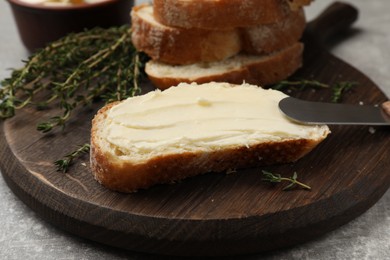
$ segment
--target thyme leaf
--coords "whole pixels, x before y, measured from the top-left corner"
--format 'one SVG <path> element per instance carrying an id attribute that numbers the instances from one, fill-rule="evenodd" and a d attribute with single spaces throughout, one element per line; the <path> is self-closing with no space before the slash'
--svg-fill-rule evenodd
<path id="1" fill-rule="evenodd" d="M 57 167 L 57 171 L 67 172 L 74 159 L 90 151 L 90 146 L 87 142 L 86 144 L 79 146 L 80 147 L 76 150 L 64 156 L 64 158 L 56 161 L 54 163 Z"/>
<path id="2" fill-rule="evenodd" d="M 357 84 L 356 82 L 339 82 L 332 86 L 332 97 L 331 101 L 335 103 L 337 103 L 341 102 L 343 94 Z"/>
<path id="3" fill-rule="evenodd" d="M 291 189 L 297 185 L 305 189 L 310 190 L 311 190 L 311 187 L 297 180 L 298 176 L 296 172 L 294 172 L 293 176 L 290 178 L 283 177 L 279 174 L 274 174 L 270 172 L 262 170 L 262 174 L 263 172 L 263 176 L 262 180 L 267 182 L 274 183 L 279 183 L 283 181 L 291 182 L 288 185 L 283 188 L 283 190 L 287 190 Z"/>
<path id="4" fill-rule="evenodd" d="M 287 80 L 283 80 L 276 84 L 270 86 L 270 88 L 277 90 L 283 91 L 288 90 L 298 91 L 302 91 L 309 88 L 314 89 L 328 88 L 332 91 L 331 102 L 338 103 L 342 101 L 343 94 L 349 90 L 358 83 L 354 82 L 350 82 L 346 81 L 335 83 L 334 85 L 330 85 L 314 80 L 299 80 L 293 81 Z"/>
<path id="5" fill-rule="evenodd" d="M 321 88 L 329 88 L 329 85 L 315 80 L 299 80 L 293 81 L 287 80 L 283 80 L 269 87 L 276 90 L 284 90 L 288 89 L 297 90 L 303 90 L 307 88 L 312 88 L 316 89 Z"/>

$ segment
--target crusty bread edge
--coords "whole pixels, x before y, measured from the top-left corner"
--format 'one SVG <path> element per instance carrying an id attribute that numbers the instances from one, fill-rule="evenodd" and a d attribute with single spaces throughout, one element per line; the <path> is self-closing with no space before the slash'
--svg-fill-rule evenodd
<path id="1" fill-rule="evenodd" d="M 292 11 L 282 20 L 272 24 L 261 25 L 252 27 L 240 28 L 241 34 L 242 49 L 244 53 L 260 55 L 272 53 L 287 48 L 300 40 L 306 26 L 306 17 L 303 8 L 300 8 L 295 11 Z"/>
<path id="2" fill-rule="evenodd" d="M 90 158 L 92 173 L 95 179 L 104 186 L 112 190 L 128 193 L 136 191 L 140 189 L 145 189 L 157 184 L 170 183 L 190 177 L 211 172 L 222 172 L 231 169 L 249 168 L 297 161 L 308 153 L 322 141 L 326 138 L 328 132 L 324 131 L 322 136 L 316 139 L 293 139 L 280 142 L 271 142 L 261 143 L 248 147 L 244 145 L 233 148 L 207 152 L 189 152 L 177 154 L 167 154 L 155 157 L 147 161 L 136 164 L 129 161 L 121 161 L 101 149 L 98 134 L 99 123 L 106 118 L 108 111 L 117 103 L 111 103 L 100 109 L 93 119 L 91 134 L 91 147 Z"/>
<path id="3" fill-rule="evenodd" d="M 241 44 L 240 33 L 238 29 L 224 30 L 207 30 L 195 28 L 189 29 L 170 27 L 155 24 L 142 18 L 139 13 L 142 9 L 152 7 L 148 4 L 143 4 L 133 7 L 131 12 L 132 26 L 132 41 L 137 50 L 145 52 L 153 59 L 172 64 L 188 64 L 200 62 L 211 62 L 225 59 L 235 55 L 241 51 Z"/>
<path id="4" fill-rule="evenodd" d="M 195 1 L 167 0 L 154 0 L 153 3 L 155 11 L 153 16 L 161 23 L 172 27 L 189 28 L 199 28 L 215 30 L 227 29 L 241 27 L 257 26 L 261 24 L 269 24 L 277 22 L 287 15 L 290 10 L 294 11 L 306 5 L 310 4 L 311 0 L 245 0 L 213 1 Z"/>
<path id="5" fill-rule="evenodd" d="M 182 82 L 189 83 L 195 82 L 199 84 L 215 81 L 216 82 L 226 82 L 234 84 L 241 84 L 244 82 L 251 84 L 264 86 L 276 83 L 289 77 L 298 69 L 302 66 L 302 56 L 304 47 L 302 43 L 297 43 L 276 53 L 270 54 L 268 58 L 260 60 L 234 70 L 230 70 L 220 74 L 216 74 L 198 77 L 197 78 L 171 77 L 163 75 L 153 75 L 148 68 L 152 62 L 148 62 L 146 65 L 145 71 L 152 83 L 158 88 L 162 90 L 175 86 Z"/>
<path id="6" fill-rule="evenodd" d="M 291 10 L 295 11 L 293 10 L 298 10 L 300 8 L 304 6 L 306 6 L 310 5 L 313 0 L 287 0 L 291 9 Z"/>
<path id="7" fill-rule="evenodd" d="M 255 26 L 261 24 L 267 24 L 276 22 L 282 19 L 290 9 L 290 4 L 286 1 L 264 0 L 260 1 L 256 0 L 240 0 L 218 1 L 193 1 L 171 0 L 154 0 L 153 3 L 155 12 L 154 13 L 155 17 L 159 22 L 173 27 L 190 28 L 198 28 L 218 30 L 242 27 Z"/>

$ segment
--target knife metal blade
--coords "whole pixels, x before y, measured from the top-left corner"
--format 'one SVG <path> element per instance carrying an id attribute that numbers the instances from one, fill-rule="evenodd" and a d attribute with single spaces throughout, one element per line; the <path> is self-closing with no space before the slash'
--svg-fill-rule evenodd
<path id="1" fill-rule="evenodd" d="M 390 118 L 380 106 L 358 105 L 343 104 L 306 101 L 291 97 L 283 98 L 279 103 L 279 110 L 290 119 L 297 122 L 307 124 L 353 125 L 390 125 Z"/>

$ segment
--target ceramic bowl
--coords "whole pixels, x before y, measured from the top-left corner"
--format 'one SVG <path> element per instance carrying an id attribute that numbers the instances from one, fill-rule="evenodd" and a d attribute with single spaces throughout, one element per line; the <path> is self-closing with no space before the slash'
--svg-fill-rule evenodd
<path id="1" fill-rule="evenodd" d="M 20 36 L 21 40 L 27 49 L 31 52 L 43 47 L 48 43 L 58 39 L 72 32 L 78 32 L 88 28 L 99 27 L 108 28 L 106 27 L 117 26 L 130 23 L 130 11 L 134 1 L 132 0 L 105 0 L 89 3 L 62 5 L 47 5 L 35 3 L 31 3 L 21 0 L 7 0 L 10 4 Z"/>

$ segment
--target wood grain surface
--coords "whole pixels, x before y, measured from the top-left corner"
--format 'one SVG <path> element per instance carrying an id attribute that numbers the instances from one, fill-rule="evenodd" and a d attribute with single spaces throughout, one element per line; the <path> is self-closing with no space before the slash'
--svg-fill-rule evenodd
<path id="1" fill-rule="evenodd" d="M 0 129 L 0 167 L 4 178 L 16 195 L 41 216 L 49 222 L 76 235 L 113 246 L 136 251 L 169 255 L 225 255 L 244 254 L 269 250 L 289 246 L 315 238 L 340 226 L 357 217 L 373 205 L 390 186 L 390 129 L 385 127 L 353 126 L 331 127 L 332 134 L 311 153 L 298 162 L 257 169 L 244 169 L 232 174 L 212 173 L 188 179 L 175 184 L 161 185 L 132 194 L 122 194 L 105 189 L 94 180 L 90 171 L 88 155 L 73 165 L 68 173 L 57 172 L 53 162 L 85 142 L 89 142 L 91 121 L 95 112 L 103 104 L 96 104 L 93 109 L 78 111 L 77 118 L 68 124 L 65 130 L 42 134 L 35 130 L 37 123 L 58 113 L 55 109 L 43 111 L 24 109 L 14 117 L 2 123 Z M 306 48 L 303 67 L 292 78 L 312 79 L 331 84 L 343 81 L 359 82 L 356 86 L 343 96 L 343 103 L 379 104 L 387 100 L 376 85 L 362 73 L 327 52 L 308 34 L 305 39 Z M 296 171 L 301 180 L 312 187 L 311 191 L 299 189 L 282 192 L 283 184 L 273 186 L 261 181 L 262 169 L 289 177 Z M 298 98 L 318 101 L 329 101 L 332 93 L 331 89 L 308 90 L 288 92 Z"/>

